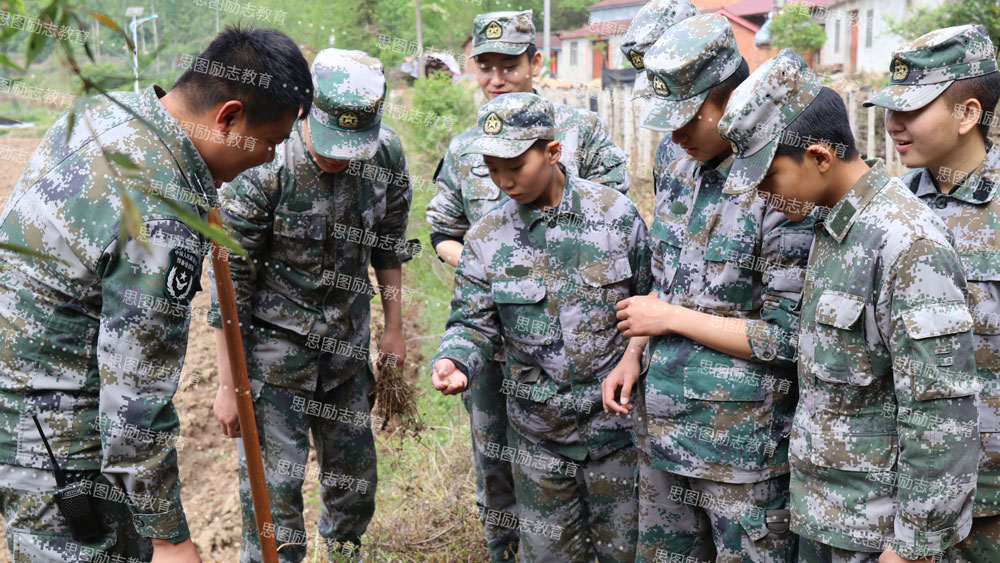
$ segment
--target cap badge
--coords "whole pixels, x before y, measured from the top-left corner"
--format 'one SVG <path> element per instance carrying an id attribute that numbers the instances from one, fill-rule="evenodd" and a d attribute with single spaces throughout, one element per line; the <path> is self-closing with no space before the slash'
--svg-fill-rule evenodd
<path id="1" fill-rule="evenodd" d="M 652 83 L 654 92 L 658 95 L 663 96 L 668 96 L 670 92 L 667 86 L 663 80 L 658 76 L 654 75 Z"/>
<path id="2" fill-rule="evenodd" d="M 484 121 L 483 128 L 484 133 L 496 135 L 501 132 L 503 123 L 499 116 L 494 111 L 488 115 Z"/>
<path id="3" fill-rule="evenodd" d="M 899 82 L 906 80 L 910 72 L 910 69 L 908 65 L 900 59 L 896 59 L 893 61 L 892 72 L 892 81 Z"/>
<path id="4" fill-rule="evenodd" d="M 629 51 L 629 57 L 632 64 L 635 68 L 639 70 L 643 70 L 644 66 L 643 55 L 634 49 Z"/>
<path id="5" fill-rule="evenodd" d="M 490 40 L 498 39 L 502 36 L 503 30 L 501 25 L 497 21 L 492 21 L 486 26 L 485 31 L 485 37 Z"/>
<path id="6" fill-rule="evenodd" d="M 348 129 L 356 129 L 359 123 L 358 116 L 353 112 L 344 112 L 339 116 L 338 121 L 338 125 L 343 128 Z"/>

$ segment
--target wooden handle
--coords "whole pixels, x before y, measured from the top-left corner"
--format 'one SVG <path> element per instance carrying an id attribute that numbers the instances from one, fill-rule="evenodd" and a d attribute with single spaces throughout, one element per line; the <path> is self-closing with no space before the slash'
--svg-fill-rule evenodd
<path id="1" fill-rule="evenodd" d="M 244 444 L 244 451 L 258 536 L 262 551 L 264 563 L 278 563 L 276 544 L 270 509 L 260 445 L 256 425 L 234 292 L 228 259 L 221 258 L 220 246 L 212 242 L 211 259 L 215 275 L 216 289 L 226 345 L 237 401 L 239 423 Z M 209 213 L 209 222 L 222 228 L 220 211 L 216 208 Z M 272 531 L 265 535 L 264 528 L 268 528 Z"/>

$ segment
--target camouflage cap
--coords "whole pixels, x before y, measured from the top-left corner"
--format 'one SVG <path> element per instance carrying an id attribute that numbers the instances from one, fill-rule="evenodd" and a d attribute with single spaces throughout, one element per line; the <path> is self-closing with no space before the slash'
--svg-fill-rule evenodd
<path id="1" fill-rule="evenodd" d="M 863 103 L 867 107 L 876 105 L 897 111 L 912 111 L 923 107 L 934 100 L 956 80 L 976 77 L 998 71 L 995 49 L 984 27 L 980 25 L 963 25 L 936 30 L 924 35 L 894 51 L 890 65 L 890 85 Z"/>
<path id="2" fill-rule="evenodd" d="M 698 10 L 687 0 L 652 0 L 643 6 L 632 21 L 621 45 L 621 50 L 626 60 L 630 62 L 637 72 L 633 93 L 633 97 L 648 97 L 651 93 L 643 59 L 646 53 L 668 28 L 688 18 L 699 14 Z"/>
<path id="3" fill-rule="evenodd" d="M 372 158 L 377 149 L 381 118 L 381 107 L 386 89 L 382 63 L 361 51 L 329 48 L 320 51 L 315 58 L 311 67 L 314 92 L 313 102 L 308 121 L 310 141 L 315 151 L 323 157 L 343 160 Z"/>
<path id="4" fill-rule="evenodd" d="M 823 87 L 804 60 L 791 50 L 786 48 L 762 65 L 732 93 L 718 127 L 721 136 L 731 142 L 736 157 L 729 173 L 723 192 L 727 194 L 740 194 L 752 190 L 761 182 L 770 166 L 784 131 L 813 101 Z"/>
<path id="5" fill-rule="evenodd" d="M 461 154 L 480 154 L 505 158 L 514 158 L 526 151 L 537 139 L 555 139 L 555 115 L 552 103 L 535 94 L 518 92 L 500 95 L 484 104 L 479 110 L 476 128 L 479 134 L 461 150 Z"/>
<path id="6" fill-rule="evenodd" d="M 480 54 L 491 52 L 513 55 L 519 55 L 527 49 L 528 45 L 533 43 L 536 34 L 532 19 L 532 10 L 514 11 L 492 12 L 477 15 L 474 20 L 473 43 L 470 57 L 474 57 Z"/>
<path id="7" fill-rule="evenodd" d="M 712 87 L 722 82 L 738 69 L 742 61 L 731 26 L 726 17 L 716 14 L 704 14 L 689 18 L 667 29 L 644 56 L 644 64 L 652 86 L 652 93 L 642 118 L 641 126 L 656 130 L 671 131 L 681 128 L 694 117 L 703 103 Z"/>

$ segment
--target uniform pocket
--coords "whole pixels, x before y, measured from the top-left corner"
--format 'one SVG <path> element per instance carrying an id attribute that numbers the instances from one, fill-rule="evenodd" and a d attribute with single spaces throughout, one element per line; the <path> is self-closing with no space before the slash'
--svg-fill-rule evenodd
<path id="1" fill-rule="evenodd" d="M 756 232 L 752 231 L 734 233 L 721 230 L 712 233 L 709 238 L 705 252 L 707 279 L 711 280 L 698 301 L 704 307 L 719 311 L 728 310 L 748 311 L 754 308 L 754 279 L 766 265 L 759 262 L 756 242 L 757 238 Z"/>
<path id="2" fill-rule="evenodd" d="M 615 257 L 589 264 L 581 269 L 581 276 L 585 284 L 592 287 L 601 287 L 615 284 L 622 281 L 627 280 L 632 276 L 632 270 L 627 256 Z"/>
<path id="3" fill-rule="evenodd" d="M 648 241 L 651 263 L 651 271 L 655 287 L 665 292 L 669 290 L 673 283 L 678 267 L 679 258 L 683 242 L 683 231 L 677 226 L 668 224 L 656 218 L 648 233 Z"/>
<path id="4" fill-rule="evenodd" d="M 891 435 L 860 435 L 856 434 L 846 435 L 823 434 L 812 436 L 813 443 L 809 451 L 810 462 L 814 465 L 843 471 L 864 472 L 889 471 L 895 466 L 898 453 L 898 439 Z"/>
<path id="5" fill-rule="evenodd" d="M 527 277 L 523 278 L 500 278 L 492 281 L 491 290 L 504 330 L 503 338 L 512 342 L 529 346 L 539 346 L 552 344 L 554 340 L 552 320 L 547 314 L 545 301 L 546 287 L 538 278 Z"/>
<path id="6" fill-rule="evenodd" d="M 973 328 L 973 319 L 964 303 L 933 303 L 907 309 L 901 316 L 909 338 L 911 352 L 904 362 L 896 362 L 898 366 L 911 377 L 915 400 L 923 400 L 967 396 L 978 392 L 972 353 L 972 338 L 960 339 L 959 336 Z"/>
<path id="7" fill-rule="evenodd" d="M 272 254 L 275 259 L 295 269 L 312 274 L 317 274 L 322 270 L 324 259 L 324 242 L 326 238 L 326 216 L 321 214 L 278 214 L 275 219 L 273 229 Z"/>
<path id="8" fill-rule="evenodd" d="M 870 385 L 874 377 L 864 332 L 864 323 L 859 321 L 866 307 L 866 298 L 834 290 L 825 290 L 820 297 L 815 314 L 816 326 L 814 358 L 815 359 L 814 372 L 819 379 L 833 383 L 842 383 L 861 387 Z"/>

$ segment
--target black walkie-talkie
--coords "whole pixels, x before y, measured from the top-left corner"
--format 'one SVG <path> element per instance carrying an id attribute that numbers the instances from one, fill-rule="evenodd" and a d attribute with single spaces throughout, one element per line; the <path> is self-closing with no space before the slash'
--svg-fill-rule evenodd
<path id="1" fill-rule="evenodd" d="M 63 471 L 59 466 L 46 438 L 36 415 L 32 417 L 41 437 L 50 458 L 58 487 L 54 494 L 55 501 L 60 512 L 66 520 L 72 536 L 75 540 L 85 542 L 99 539 L 106 534 L 102 517 L 93 507 L 91 495 L 85 490 L 83 482 L 78 481 L 67 485 Z"/>

